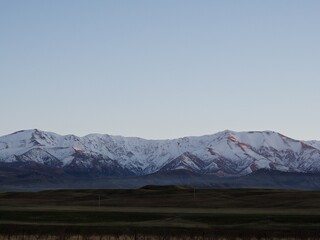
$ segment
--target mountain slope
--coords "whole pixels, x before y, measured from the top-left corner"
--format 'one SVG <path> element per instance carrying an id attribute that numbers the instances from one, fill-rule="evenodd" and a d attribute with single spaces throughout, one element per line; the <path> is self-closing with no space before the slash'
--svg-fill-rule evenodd
<path id="1" fill-rule="evenodd" d="M 182 169 L 199 174 L 223 176 L 243 176 L 261 169 L 269 169 L 287 172 L 300 172 L 305 173 L 314 172 L 320 172 L 320 143 L 315 141 L 307 142 L 296 140 L 272 131 L 256 132 L 236 132 L 228 130 L 211 135 L 196 137 L 187 137 L 170 140 L 147 140 L 139 138 L 92 134 L 82 137 L 71 135 L 62 136 L 54 133 L 34 129 L 21 131 L 0 137 L 0 160 L 2 166 L 10 164 L 21 165 L 29 164 L 43 165 L 50 169 L 59 169 L 66 174 L 77 176 L 138 176 L 159 172 L 165 172 Z"/>

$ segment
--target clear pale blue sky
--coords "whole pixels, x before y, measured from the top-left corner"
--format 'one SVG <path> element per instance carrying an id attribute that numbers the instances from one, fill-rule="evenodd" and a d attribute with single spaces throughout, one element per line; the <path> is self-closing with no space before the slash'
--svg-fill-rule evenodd
<path id="1" fill-rule="evenodd" d="M 116 0 L 112 1 L 96 0 L 0 0 L 0 136 L 21 129 L 37 128 L 62 134 L 72 133 L 80 136 L 94 132 L 150 138 L 171 138 L 184 136 L 209 134 L 228 129 L 237 131 L 250 130 L 274 130 L 299 139 L 320 139 L 320 1 L 316 0 L 224 0 L 186 0 L 130 1 Z"/>

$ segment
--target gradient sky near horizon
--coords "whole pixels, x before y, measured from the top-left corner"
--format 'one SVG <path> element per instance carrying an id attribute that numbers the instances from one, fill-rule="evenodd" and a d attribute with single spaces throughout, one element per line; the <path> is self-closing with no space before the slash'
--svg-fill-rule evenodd
<path id="1" fill-rule="evenodd" d="M 308 140 L 320 138 L 320 0 L 269 0 L 265 1 L 249 0 L 191 0 L 161 0 L 157 1 L 141 0 L 116 0 L 112 1 L 94 0 L 0 0 L 0 135 L 23 129 L 37 128 L 62 134 L 75 134 L 81 136 L 91 133 L 106 133 L 114 135 L 135 136 L 154 139 L 172 138 L 194 135 L 210 134 L 227 129 L 236 131 L 257 130 L 274 130 L 294 138 Z"/>

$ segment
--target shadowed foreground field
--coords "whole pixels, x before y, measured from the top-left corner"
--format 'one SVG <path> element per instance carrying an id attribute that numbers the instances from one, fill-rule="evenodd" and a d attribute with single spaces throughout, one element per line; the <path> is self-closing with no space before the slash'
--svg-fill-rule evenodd
<path id="1" fill-rule="evenodd" d="M 172 239 L 189 239 L 248 238 L 285 238 L 300 239 L 307 238 L 320 239 L 320 192 L 316 191 L 255 190 L 241 189 L 215 190 L 196 190 L 186 187 L 173 186 L 161 187 L 151 187 L 143 189 L 129 190 L 59 190 L 36 192 L 23 192 L 0 193 L 0 233 L 4 239 L 27 239 L 26 235 L 31 239 L 112 239 Z"/>

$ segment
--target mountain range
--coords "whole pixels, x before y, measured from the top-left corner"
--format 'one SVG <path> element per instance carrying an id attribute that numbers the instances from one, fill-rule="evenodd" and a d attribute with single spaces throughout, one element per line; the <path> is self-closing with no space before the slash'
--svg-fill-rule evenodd
<path id="1" fill-rule="evenodd" d="M 127 179 L 137 178 L 144 179 L 152 177 L 159 179 L 159 175 L 173 177 L 183 172 L 187 172 L 195 176 L 203 178 L 221 179 L 244 178 L 257 172 L 266 171 L 274 171 L 278 173 L 304 174 L 317 175 L 320 171 L 320 141 L 304 141 L 293 139 L 277 132 L 267 131 L 236 132 L 227 130 L 215 134 L 196 137 L 186 137 L 170 140 L 150 140 L 134 137 L 127 137 L 98 134 L 90 134 L 83 137 L 72 135 L 63 136 L 55 133 L 33 129 L 20 131 L 0 137 L 0 181 L 1 185 L 31 184 L 48 182 L 61 184 L 65 182 L 82 182 L 86 179 L 90 179 L 93 183 L 99 179 Z"/>

